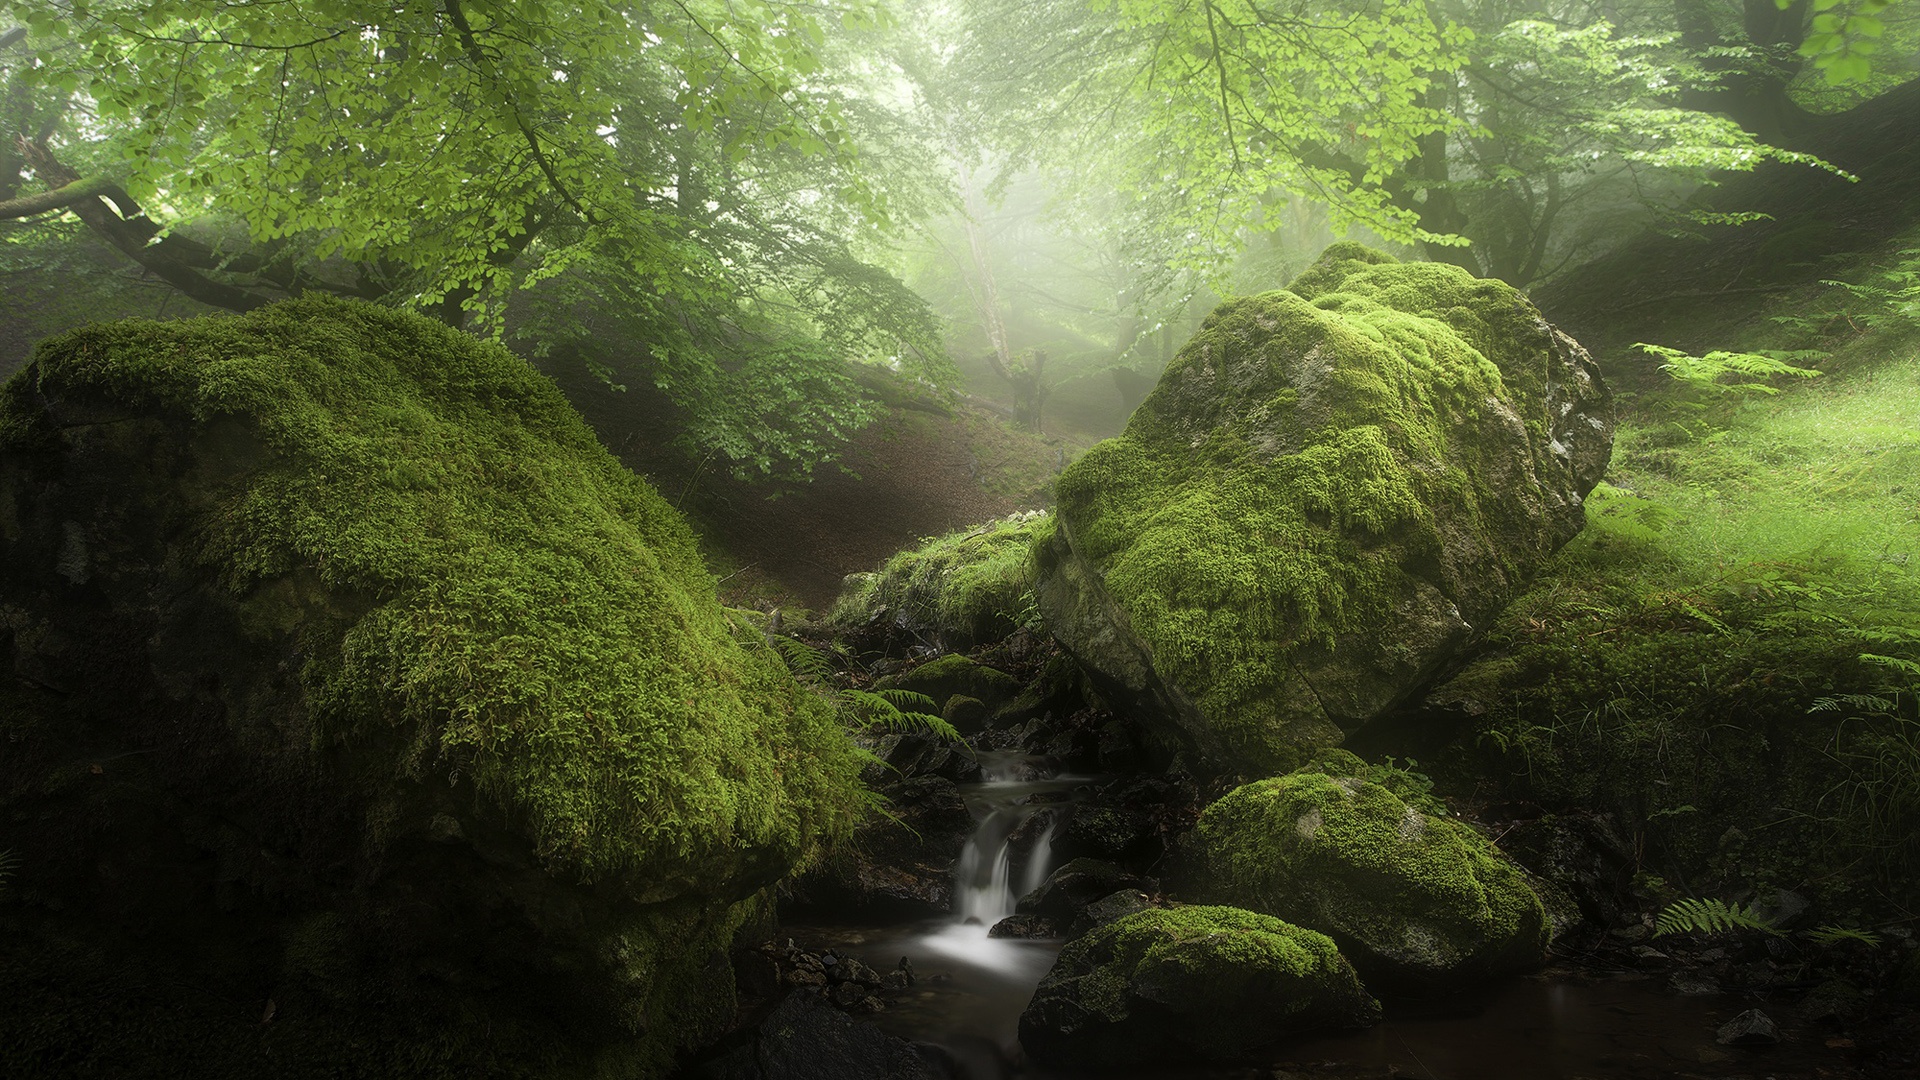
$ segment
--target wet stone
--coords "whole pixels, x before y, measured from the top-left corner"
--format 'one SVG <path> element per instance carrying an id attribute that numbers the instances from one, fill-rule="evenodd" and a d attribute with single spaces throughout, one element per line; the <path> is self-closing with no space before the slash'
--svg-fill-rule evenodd
<path id="1" fill-rule="evenodd" d="M 1151 899 L 1145 893 L 1131 889 L 1124 889 L 1115 892 L 1087 906 L 1081 919 L 1076 921 L 1076 927 L 1083 930 L 1105 925 L 1135 913 L 1146 910 L 1153 906 Z"/>
<path id="2" fill-rule="evenodd" d="M 1059 936 L 1058 924 L 1051 917 L 1028 914 L 1016 914 L 1002 919 L 990 928 L 988 936 L 992 938 L 1045 938 Z"/>
<path id="3" fill-rule="evenodd" d="M 1718 994 L 1722 991 L 1719 982 L 1709 975 L 1695 971 L 1681 971 L 1673 974 L 1668 981 L 1668 985 L 1676 992 L 1684 996 L 1709 996 Z"/>
<path id="4" fill-rule="evenodd" d="M 1763 1012 L 1757 1009 L 1752 1009 L 1738 1015 L 1717 1030 L 1716 1040 L 1720 1045 L 1751 1047 L 1773 1045 L 1780 1041 L 1778 1030 L 1773 1021 Z"/>

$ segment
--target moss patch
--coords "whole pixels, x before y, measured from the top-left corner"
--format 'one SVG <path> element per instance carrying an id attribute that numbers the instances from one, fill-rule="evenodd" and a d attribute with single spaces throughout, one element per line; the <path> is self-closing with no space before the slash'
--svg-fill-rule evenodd
<path id="1" fill-rule="evenodd" d="M 829 626 L 844 632 L 864 630 L 877 621 L 951 651 L 964 652 L 977 645 L 1001 639 L 1037 619 L 1031 592 L 1033 576 L 1032 549 L 1035 537 L 1046 530 L 1051 517 L 1041 511 L 1018 514 L 936 538 L 891 557 L 878 573 L 854 575 L 826 619 Z"/>
<path id="2" fill-rule="evenodd" d="M 1208 807 L 1197 824 L 1207 897 L 1271 914 L 1331 935 L 1369 980 L 1389 989 L 1458 986 L 1478 979 L 1537 966 L 1547 945 L 1545 911 L 1520 872 L 1483 838 L 1459 822 L 1421 813 L 1384 786 L 1357 778 L 1302 772 L 1241 786 Z"/>
<path id="3" fill-rule="evenodd" d="M 1128 1068 L 1150 1063 L 1231 1062 L 1257 1060 L 1261 1051 L 1286 1038 L 1318 1029 L 1365 1026 L 1379 1019 L 1379 1008 L 1329 938 L 1272 917 L 1229 907 L 1184 907 L 1141 911 L 1094 930 L 1066 945 L 1020 1021 L 1021 1043 L 1038 1062 L 1081 1068 Z"/>
<path id="4" fill-rule="evenodd" d="M 303 299 L 241 318 L 99 325 L 50 340 L 0 403 L 0 449 L 25 452 L 57 438 L 52 402 L 101 397 L 129 410 L 181 416 L 205 426 L 235 416 L 262 448 L 246 475 L 212 488 L 198 522 L 198 557 L 241 595 L 309 568 L 324 588 L 371 597 L 372 606 L 333 647 L 313 654 L 304 676 L 325 740 L 344 744 L 398 724 L 410 731 L 416 760 L 459 770 L 525 820 L 541 855 L 580 874 L 698 874 L 742 847 L 773 847 L 799 859 L 819 835 L 845 834 L 854 787 L 852 756 L 828 709 L 796 686 L 772 660 L 734 643 L 685 524 L 652 490 L 610 458 L 550 383 L 509 353 L 418 317 L 359 304 Z"/>
<path id="5" fill-rule="evenodd" d="M 742 903 L 849 831 L 861 804 L 856 753 L 826 701 L 797 685 L 757 631 L 735 628 L 718 605 L 685 524 L 650 488 L 612 461 L 548 382 L 510 354 L 413 315 L 339 301 L 299 300 L 236 318 L 97 326 L 50 340 L 0 398 L 0 662 L 33 678 L 0 682 L 0 798 L 20 874 L 0 912 L 0 980 L 43 989 L 0 1006 L 0 1040 L 26 1060 L 63 1062 L 91 1039 L 104 1069 L 143 1075 L 395 1075 L 662 1075 L 677 1051 L 731 1022 L 734 996 L 723 948 L 755 904 Z M 178 1059 L 136 1066 L 121 1059 L 147 1044 Z"/>
<path id="6" fill-rule="evenodd" d="M 1224 304 L 1180 353 L 1120 438 L 1097 445 L 1066 471 L 1058 484 L 1058 512 L 1069 555 L 1091 571 L 1148 654 L 1156 674 L 1190 699 L 1216 744 L 1202 751 L 1245 770 L 1287 768 L 1411 690 L 1471 625 L 1492 617 L 1548 556 L 1580 527 L 1580 497 L 1604 465 L 1611 420 L 1576 348 L 1549 328 L 1515 290 L 1446 265 L 1401 263 L 1352 245 L 1337 245 L 1291 287 Z M 1101 630 L 1073 631 L 1084 613 L 1063 602 L 1047 614 L 1070 648 Z"/>

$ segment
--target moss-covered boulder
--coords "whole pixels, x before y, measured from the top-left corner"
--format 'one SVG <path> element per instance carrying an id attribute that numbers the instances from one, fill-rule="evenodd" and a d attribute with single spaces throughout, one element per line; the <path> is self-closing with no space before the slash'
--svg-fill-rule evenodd
<path id="1" fill-rule="evenodd" d="M 1481 835 L 1460 822 L 1416 809 L 1387 787 L 1358 777 L 1302 772 L 1242 785 L 1206 808 L 1194 831 L 1202 877 L 1198 891 L 1207 899 L 1264 912 L 1329 935 L 1373 987 L 1380 990 L 1421 991 L 1450 988 L 1539 966 L 1548 942 L 1548 915 L 1522 872 Z"/>
<path id="2" fill-rule="evenodd" d="M 552 386 L 507 351 L 410 314 L 338 301 L 301 299 L 235 318 L 99 325 L 50 340 L 0 394 L 0 728 L 0 806 L 18 871 L 0 915 L 0 1043 L 21 1075 L 261 1076 L 649 1076 L 733 1017 L 725 945 L 770 885 L 852 827 L 859 766 L 829 707 L 794 683 L 757 633 L 735 634 L 683 521 L 656 493 L 612 460 Z"/>
<path id="3" fill-rule="evenodd" d="M 1035 533 L 1049 520 L 1045 511 L 1018 514 L 928 540 L 918 547 L 895 554 L 878 572 L 850 575 L 826 620 L 829 627 L 875 648 L 931 645 L 950 652 L 966 652 L 978 645 L 1003 639 L 1034 620 L 1031 549 Z"/>
<path id="4" fill-rule="evenodd" d="M 1282 772 L 1398 704 L 1430 680 L 1476 626 L 1493 617 L 1583 524 L 1582 499 L 1605 471 L 1613 427 L 1608 396 L 1588 355 L 1513 288 L 1440 263 L 1403 264 L 1354 244 L 1333 247 L 1288 288 L 1222 304 L 1175 359 L 1121 436 L 1095 446 L 1059 478 L 1057 512 L 1039 553 L 1036 595 L 1048 627 L 1119 699 L 1138 703 L 1170 744 L 1191 750 L 1212 771 L 1243 775 Z"/>
<path id="5" fill-rule="evenodd" d="M 1379 1007 L 1329 938 L 1272 917 L 1229 907 L 1184 907 L 1144 910 L 1095 929 L 1065 946 L 1019 1020 L 1020 1041 L 1034 1062 L 1062 1068 L 1131 1070 L 1146 1066 L 1259 1062 L 1288 1038 L 1319 1030 L 1362 1027 L 1379 1020 Z"/>

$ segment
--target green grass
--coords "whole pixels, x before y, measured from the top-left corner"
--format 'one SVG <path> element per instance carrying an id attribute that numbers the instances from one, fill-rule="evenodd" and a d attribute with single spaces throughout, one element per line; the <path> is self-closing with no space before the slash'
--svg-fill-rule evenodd
<path id="1" fill-rule="evenodd" d="M 1785 380 L 1774 395 L 1704 393 L 1675 382 L 1628 396 L 1607 483 L 1588 502 L 1588 528 L 1559 554 L 1552 573 L 1488 629 L 1494 649 L 1438 694 L 1486 708 L 1477 729 L 1479 748 L 1510 765 L 1520 785 L 1547 800 L 1614 809 L 1632 829 L 1646 860 L 1692 884 L 1810 886 L 1829 899 L 1879 890 L 1883 908 L 1919 865 L 1920 719 L 1905 667 L 1865 656 L 1920 659 L 1920 322 L 1841 288 L 1796 291 L 1757 318 L 1730 325 L 1704 310 L 1699 321 L 1725 337 L 1680 343 L 1689 348 L 1826 354 L 1800 363 L 1825 371 L 1819 378 Z M 1857 282 L 1881 273 L 1916 241 L 1909 235 L 1834 275 Z M 1603 366 L 1645 364 L 1628 356 L 1601 357 Z"/>

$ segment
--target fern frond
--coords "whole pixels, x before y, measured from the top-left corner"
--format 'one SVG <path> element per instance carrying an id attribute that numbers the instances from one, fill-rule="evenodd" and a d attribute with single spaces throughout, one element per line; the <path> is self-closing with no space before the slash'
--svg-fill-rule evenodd
<path id="1" fill-rule="evenodd" d="M 1669 905 L 1657 918 L 1653 937 L 1682 932 L 1711 933 L 1742 929 L 1755 930 L 1777 935 L 1782 932 L 1760 916 L 1751 908 L 1707 898 L 1686 898 Z"/>
<path id="2" fill-rule="evenodd" d="M 911 710 L 925 712 L 936 710 L 939 705 L 929 696 L 920 692 L 898 688 L 885 688 L 869 692 L 883 699 L 902 711 Z"/>
<path id="3" fill-rule="evenodd" d="M 921 731 L 965 747 L 964 737 L 945 719 L 927 712 L 902 710 L 891 698 L 905 694 L 931 705 L 931 698 L 905 691 L 869 691 L 857 689 L 842 690 L 843 712 L 855 726 L 862 730 L 898 733 Z"/>
<path id="4" fill-rule="evenodd" d="M 1807 937 L 1818 944 L 1831 945 L 1844 941 L 1852 941 L 1876 948 L 1881 944 L 1882 940 L 1878 934 L 1849 927 L 1827 925 L 1807 932 Z"/>
<path id="5" fill-rule="evenodd" d="M 767 637 L 795 677 L 803 681 L 823 685 L 830 678 L 830 667 L 824 655 L 818 650 L 802 641 L 779 634 L 772 634 Z"/>
<path id="6" fill-rule="evenodd" d="M 1858 658 L 1862 661 L 1886 668 L 1893 672 L 1906 675 L 1912 678 L 1920 679 L 1920 663 L 1898 657 L 1867 653 L 1861 653 Z"/>

